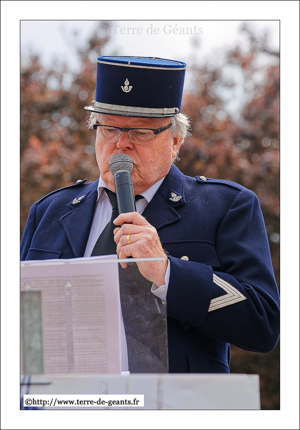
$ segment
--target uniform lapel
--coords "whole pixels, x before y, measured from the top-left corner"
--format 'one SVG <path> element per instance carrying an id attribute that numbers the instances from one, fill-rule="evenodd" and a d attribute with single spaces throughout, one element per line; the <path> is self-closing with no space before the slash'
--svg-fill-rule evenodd
<path id="1" fill-rule="evenodd" d="M 76 258 L 83 256 L 88 238 L 94 214 L 97 197 L 97 191 L 98 179 L 97 181 L 87 184 L 78 196 L 67 204 L 69 210 L 61 219 L 62 224 L 71 247 Z M 151 224 L 158 230 L 163 227 L 179 221 L 181 217 L 177 210 L 177 208 L 185 204 L 184 187 L 185 176 L 172 164 L 170 171 L 160 187 L 142 214 L 147 220 Z"/>
<path id="2" fill-rule="evenodd" d="M 173 164 L 168 174 L 160 187 L 148 205 L 143 213 L 143 215 L 151 225 L 152 225 L 158 230 L 163 227 L 179 221 L 181 217 L 177 210 L 177 208 L 185 204 L 184 185 L 185 177 Z"/>
<path id="3" fill-rule="evenodd" d="M 83 256 L 88 238 L 94 214 L 97 197 L 97 191 L 98 179 L 96 181 L 86 185 L 78 196 L 68 203 L 69 212 L 66 213 L 61 219 L 62 224 L 66 234 L 76 258 Z"/>

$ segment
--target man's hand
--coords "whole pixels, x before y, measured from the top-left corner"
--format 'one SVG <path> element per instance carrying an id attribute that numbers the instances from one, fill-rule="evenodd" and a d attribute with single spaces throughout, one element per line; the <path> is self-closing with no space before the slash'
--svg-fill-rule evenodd
<path id="1" fill-rule="evenodd" d="M 155 228 L 150 224 L 138 212 L 122 213 L 114 220 L 114 224 L 123 226 L 114 229 L 114 239 L 117 245 L 117 253 L 120 259 L 131 257 L 136 258 L 144 258 L 163 257 L 164 261 L 145 262 L 137 263 L 140 272 L 145 278 L 154 283 L 159 287 L 164 284 L 164 279 L 168 263 L 167 257 L 162 247 L 159 237 Z M 124 263 L 120 263 L 123 269 L 128 266 Z"/>

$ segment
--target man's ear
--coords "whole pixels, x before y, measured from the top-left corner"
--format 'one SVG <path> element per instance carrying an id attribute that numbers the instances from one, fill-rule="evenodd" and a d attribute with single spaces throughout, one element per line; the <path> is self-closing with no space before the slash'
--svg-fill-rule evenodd
<path id="1" fill-rule="evenodd" d="M 172 158 L 176 158 L 175 157 L 184 139 L 182 138 L 174 137 L 173 140 L 173 151 Z"/>

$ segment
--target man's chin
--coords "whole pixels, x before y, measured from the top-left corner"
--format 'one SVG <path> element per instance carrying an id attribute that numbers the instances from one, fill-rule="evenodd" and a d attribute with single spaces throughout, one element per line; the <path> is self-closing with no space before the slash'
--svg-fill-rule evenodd
<path id="1" fill-rule="evenodd" d="M 109 171 L 102 176 L 101 172 L 100 172 L 102 180 L 103 180 L 108 188 L 115 192 L 114 178 L 112 174 Z"/>

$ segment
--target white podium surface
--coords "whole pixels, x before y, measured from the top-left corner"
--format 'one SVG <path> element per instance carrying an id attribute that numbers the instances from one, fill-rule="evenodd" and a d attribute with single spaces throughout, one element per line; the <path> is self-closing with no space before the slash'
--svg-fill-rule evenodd
<path id="1" fill-rule="evenodd" d="M 260 409 L 259 376 L 242 374 L 151 374 L 113 375 L 52 375 L 42 374 L 30 376 L 30 385 L 21 385 L 21 394 L 62 395 L 72 394 L 84 395 L 88 394 L 92 395 L 111 394 L 123 394 L 144 395 L 144 407 L 138 408 L 124 406 L 113 409 L 136 409 L 134 410 L 167 409 L 222 410 L 228 409 L 233 410 L 255 410 Z M 107 406 L 98 409 L 112 409 Z M 85 409 L 81 407 L 77 409 Z"/>

